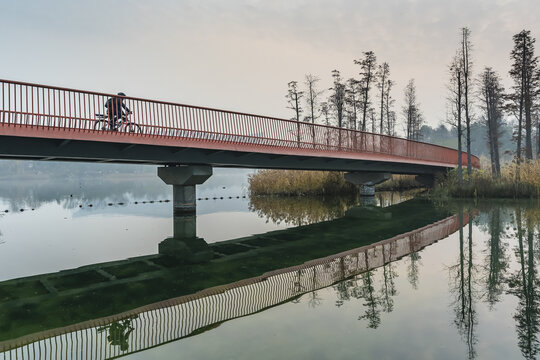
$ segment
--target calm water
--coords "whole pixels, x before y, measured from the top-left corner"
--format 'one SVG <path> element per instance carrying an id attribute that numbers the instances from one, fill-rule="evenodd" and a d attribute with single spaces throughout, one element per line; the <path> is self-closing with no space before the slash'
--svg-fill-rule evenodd
<path id="1" fill-rule="evenodd" d="M 372 202 L 351 198 L 271 199 L 246 197 L 245 174 L 219 170 L 211 181 L 200 188 L 197 217 L 173 218 L 170 189 L 155 177 L 93 181 L 71 180 L 44 182 L 25 180 L 0 184 L 0 359 L 42 359 L 57 358 L 100 359 L 121 356 L 136 359 L 349 359 L 353 358 L 406 359 L 531 359 L 540 357 L 540 322 L 538 262 L 540 258 L 540 206 L 529 202 L 497 201 L 434 203 L 412 198 L 413 194 L 379 193 Z"/>

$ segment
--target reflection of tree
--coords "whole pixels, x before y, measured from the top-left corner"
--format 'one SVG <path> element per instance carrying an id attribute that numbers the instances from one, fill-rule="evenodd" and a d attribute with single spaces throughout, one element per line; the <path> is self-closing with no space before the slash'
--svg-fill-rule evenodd
<path id="1" fill-rule="evenodd" d="M 135 316 L 130 318 L 119 321 L 114 322 L 106 326 L 98 328 L 98 332 L 101 332 L 107 330 L 108 334 L 107 339 L 111 345 L 119 346 L 121 351 L 127 351 L 129 348 L 129 335 L 133 332 L 134 328 L 131 324 L 132 320 L 138 316 Z"/>
<path id="2" fill-rule="evenodd" d="M 379 295 L 375 291 L 373 284 L 373 271 L 369 270 L 361 275 L 362 279 L 362 285 L 360 293 L 360 297 L 364 299 L 365 301 L 364 305 L 366 310 L 364 315 L 359 316 L 359 320 L 364 319 L 368 320 L 368 328 L 376 329 L 380 324 L 381 320 L 380 316 L 381 310 L 378 308 L 381 304 L 381 300 Z"/>
<path id="3" fill-rule="evenodd" d="M 273 222 L 289 224 L 297 226 L 335 219 L 344 216 L 346 210 L 350 207 L 356 205 L 356 201 L 355 197 L 340 197 L 336 196 L 327 198 L 309 197 L 250 197 L 249 210 L 257 212 L 259 217 L 263 217 Z"/>
<path id="4" fill-rule="evenodd" d="M 308 301 L 308 305 L 313 308 L 314 308 L 320 305 L 322 301 L 322 298 L 318 295 L 317 291 L 312 291 L 309 295 Z"/>
<path id="5" fill-rule="evenodd" d="M 383 266 L 383 281 L 380 293 L 381 295 L 383 310 L 385 312 L 392 312 L 393 308 L 394 301 L 392 297 L 398 294 L 396 289 L 394 279 L 398 277 L 394 264 L 389 263 Z"/>
<path id="6" fill-rule="evenodd" d="M 409 282 L 415 290 L 418 289 L 419 275 L 419 268 L 421 265 L 421 257 L 419 253 L 417 252 L 412 252 L 409 256 L 409 263 L 407 273 L 408 278 Z"/>
<path id="7" fill-rule="evenodd" d="M 249 210 L 257 213 L 259 217 L 278 223 L 283 222 L 288 225 L 300 226 L 339 218 L 344 216 L 346 210 L 359 204 L 357 197 L 353 196 L 309 197 L 283 197 L 261 196 L 250 197 Z M 416 192 L 411 191 L 402 193 L 390 192 L 377 192 L 377 203 L 382 207 L 396 204 L 413 198 Z"/>
<path id="8" fill-rule="evenodd" d="M 518 345 L 523 355 L 527 359 L 535 359 L 540 352 L 540 344 L 537 337 L 540 328 L 539 315 L 539 297 L 538 288 L 539 282 L 535 265 L 534 234 L 535 236 L 534 228 L 531 221 L 526 221 L 527 229 L 523 230 L 523 222 L 521 209 L 516 209 L 516 222 L 517 228 L 518 246 L 516 250 L 516 256 L 519 260 L 519 270 L 509 278 L 509 292 L 517 296 L 519 300 L 517 312 L 514 317 L 517 322 Z M 525 250 L 524 235 L 526 235 L 527 241 Z"/>
<path id="9" fill-rule="evenodd" d="M 472 217 L 469 210 L 468 216 L 468 233 L 467 252 L 465 246 L 463 230 L 463 209 L 461 206 L 458 211 L 459 227 L 459 260 L 457 264 L 450 267 L 450 291 L 454 297 L 453 308 L 455 315 L 454 321 L 459 333 L 464 339 L 467 345 L 468 351 L 468 358 L 473 360 L 476 356 L 476 351 L 474 347 L 477 342 L 475 331 L 475 326 L 477 322 L 474 303 L 475 299 L 474 282 L 473 276 L 476 272 L 473 264 L 472 233 Z"/>
<path id="10" fill-rule="evenodd" d="M 498 206 L 490 211 L 488 219 L 488 226 L 489 238 L 487 242 L 487 250 L 485 270 L 487 276 L 485 279 L 486 293 L 485 298 L 491 310 L 494 306 L 499 300 L 503 292 L 503 282 L 505 274 L 508 268 L 508 259 L 506 255 L 506 248 L 507 244 L 503 242 L 504 230 L 501 217 L 501 210 Z"/>
<path id="11" fill-rule="evenodd" d="M 360 315 L 358 319 L 367 321 L 367 327 L 377 329 L 381 322 L 381 312 L 392 312 L 394 300 L 391 298 L 397 294 L 394 280 L 398 276 L 393 264 L 389 263 L 383 266 L 382 269 L 372 270 L 368 270 L 361 274 L 352 278 L 344 280 L 333 286 L 337 296 L 336 306 L 341 307 L 346 301 L 357 300 L 363 300 L 364 314 Z M 378 292 L 375 288 L 377 283 L 376 278 L 377 275 L 382 276 L 381 282 L 381 287 Z M 339 267 L 341 275 L 345 275 L 346 263 L 341 262 Z M 367 252 L 363 253 L 366 267 L 369 268 Z"/>

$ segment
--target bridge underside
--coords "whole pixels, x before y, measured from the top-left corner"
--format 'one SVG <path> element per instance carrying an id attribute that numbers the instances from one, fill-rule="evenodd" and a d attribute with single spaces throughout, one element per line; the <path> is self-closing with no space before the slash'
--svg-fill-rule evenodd
<path id="1" fill-rule="evenodd" d="M 418 164 L 406 162 L 401 158 L 379 160 L 375 159 L 369 159 L 370 154 L 365 154 L 368 159 L 354 158 L 356 154 L 351 154 L 351 158 L 344 158 L 332 157 L 332 153 L 321 153 L 316 156 L 278 153 L 268 153 L 268 148 L 264 148 L 264 153 L 253 151 L 238 151 L 233 149 L 203 148 L 188 146 L 157 145 L 108 141 L 70 140 L 50 138 L 28 137 L 0 135 L 0 159 L 14 159 L 58 161 L 167 165 L 193 165 L 202 164 L 220 167 L 313 170 L 356 172 L 386 172 L 400 174 L 432 174 L 447 169 L 451 165 L 443 164 Z"/>

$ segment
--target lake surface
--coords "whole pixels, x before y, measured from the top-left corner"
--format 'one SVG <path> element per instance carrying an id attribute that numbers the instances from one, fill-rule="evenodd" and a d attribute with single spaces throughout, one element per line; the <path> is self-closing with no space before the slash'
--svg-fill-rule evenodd
<path id="1" fill-rule="evenodd" d="M 414 197 L 413 193 L 378 193 L 374 199 L 344 198 L 248 198 L 245 173 L 218 169 L 212 179 L 198 189 L 197 216 L 172 217 L 171 190 L 156 177 L 90 179 L 34 180 L 0 181 L 0 359 L 102 359 L 120 356 L 133 359 L 375 359 L 534 359 L 539 357 L 540 313 L 538 263 L 540 259 L 540 206 L 530 201 L 431 202 Z"/>

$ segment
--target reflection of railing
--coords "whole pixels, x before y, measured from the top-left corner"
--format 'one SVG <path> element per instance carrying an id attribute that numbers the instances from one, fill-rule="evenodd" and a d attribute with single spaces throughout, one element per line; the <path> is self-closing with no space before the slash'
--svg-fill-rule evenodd
<path id="1" fill-rule="evenodd" d="M 47 133 L 60 132 L 67 138 L 90 139 L 103 139 L 105 134 L 116 137 L 129 136 L 131 142 L 148 142 L 148 138 L 174 139 L 197 142 L 241 145 L 234 150 L 245 151 L 254 151 L 268 147 L 292 151 L 300 149 L 308 149 L 314 153 L 322 151 L 340 153 L 371 153 L 383 156 L 380 160 L 388 160 L 388 156 L 399 157 L 412 162 L 417 161 L 431 162 L 453 166 L 457 166 L 457 151 L 449 148 L 383 135 L 327 126 L 235 112 L 129 97 L 121 97 L 125 104 L 133 113 L 130 119 L 141 127 L 141 133 L 124 133 L 100 130 L 96 130 L 97 115 L 106 112 L 105 105 L 109 98 L 118 96 L 107 94 L 11 81 L 0 79 L 0 127 L 11 126 L 9 134 L 32 134 L 32 136 L 43 136 Z M 473 157 L 473 166 L 479 167 L 479 158 Z M 463 156 L 464 165 L 468 160 Z"/>
<path id="2" fill-rule="evenodd" d="M 149 305 L 121 314 L 26 336 L 15 340 L 0 343 L 0 359 L 104 359 L 142 350 L 175 340 L 218 325 L 224 321 L 253 313 L 278 304 L 301 294 L 331 285 L 346 278 L 384 265 L 423 248 L 459 230 L 458 216 L 453 216 L 422 228 L 373 244 L 331 256 L 307 262 L 301 265 L 270 272 L 261 276 L 207 289 L 197 293 Z M 117 333 L 111 333 L 111 329 L 116 329 Z"/>

